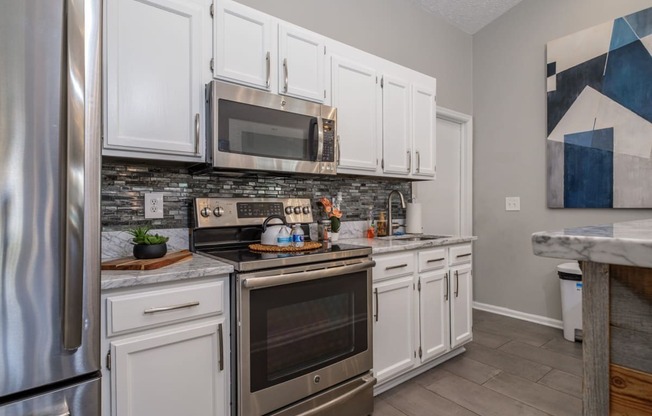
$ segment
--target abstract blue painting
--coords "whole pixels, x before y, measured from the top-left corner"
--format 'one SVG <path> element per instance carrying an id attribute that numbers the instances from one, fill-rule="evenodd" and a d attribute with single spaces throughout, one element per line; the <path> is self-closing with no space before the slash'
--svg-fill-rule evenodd
<path id="1" fill-rule="evenodd" d="M 554 208 L 652 208 L 652 7 L 581 31 L 547 43 L 547 150 L 548 206 Z"/>

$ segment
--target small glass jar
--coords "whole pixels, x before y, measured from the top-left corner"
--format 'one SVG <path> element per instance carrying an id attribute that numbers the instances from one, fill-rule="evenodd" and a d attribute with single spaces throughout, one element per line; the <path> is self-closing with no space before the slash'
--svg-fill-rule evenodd
<path id="1" fill-rule="evenodd" d="M 331 232 L 331 220 L 322 220 L 319 222 L 318 233 L 318 239 L 321 241 L 329 241 Z"/>

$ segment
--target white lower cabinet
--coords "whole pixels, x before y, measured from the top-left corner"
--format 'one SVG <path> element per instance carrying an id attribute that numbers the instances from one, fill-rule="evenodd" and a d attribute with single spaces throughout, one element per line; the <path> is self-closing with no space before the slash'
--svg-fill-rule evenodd
<path id="1" fill-rule="evenodd" d="M 415 370 L 424 365 L 472 340 L 472 289 L 471 244 L 464 244 L 373 256 L 376 263 L 373 271 L 374 323 L 374 373 L 378 381 L 378 386 Z"/>
<path id="2" fill-rule="evenodd" d="M 102 351 L 107 355 L 103 374 L 102 415 L 107 416 L 137 416 L 146 415 L 169 416 L 185 414 L 196 416 L 225 416 L 230 414 L 229 365 L 228 278 L 211 278 L 192 283 L 149 286 L 131 289 L 118 289 L 102 295 Z"/>

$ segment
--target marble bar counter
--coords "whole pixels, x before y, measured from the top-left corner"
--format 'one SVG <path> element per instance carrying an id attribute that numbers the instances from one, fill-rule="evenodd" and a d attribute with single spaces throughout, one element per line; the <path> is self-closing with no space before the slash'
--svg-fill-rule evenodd
<path id="1" fill-rule="evenodd" d="M 538 232 L 532 235 L 533 253 L 539 256 L 575 260 L 579 260 L 583 276 L 582 305 L 583 323 L 583 351 L 584 377 L 583 386 L 583 416 L 630 415 L 652 415 L 652 219 L 600 225 L 569 228 L 560 231 Z"/>
<path id="2" fill-rule="evenodd" d="M 355 238 L 339 239 L 340 242 L 348 244 L 371 247 L 373 254 L 378 254 L 398 252 L 408 250 L 415 250 L 432 247 L 444 246 L 471 242 L 478 239 L 474 236 L 453 236 L 429 240 L 414 241 L 409 238 L 404 238 L 402 235 L 390 238 L 383 237 L 371 239 L 367 238 Z"/>
<path id="3" fill-rule="evenodd" d="M 202 255 L 194 252 L 192 258 L 175 264 L 158 269 L 141 271 L 131 270 L 117 271 L 113 270 L 101 272 L 101 290 L 106 290 L 175 281 L 228 274 L 234 271 L 233 266 L 223 262 Z"/>

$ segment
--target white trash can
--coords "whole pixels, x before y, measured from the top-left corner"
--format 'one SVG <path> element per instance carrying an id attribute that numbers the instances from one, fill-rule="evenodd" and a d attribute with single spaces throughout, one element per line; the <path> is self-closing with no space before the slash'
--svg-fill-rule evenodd
<path id="1" fill-rule="evenodd" d="M 569 341 L 582 341 L 582 273 L 577 262 L 559 264 L 557 268 L 561 289 L 562 316 L 563 322 L 563 330 L 564 338 Z"/>

